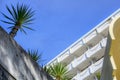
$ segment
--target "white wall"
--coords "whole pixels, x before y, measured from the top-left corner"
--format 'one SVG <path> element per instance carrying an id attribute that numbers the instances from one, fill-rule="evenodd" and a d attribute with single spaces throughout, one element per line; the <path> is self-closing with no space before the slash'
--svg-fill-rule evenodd
<path id="1" fill-rule="evenodd" d="M 0 64 L 15 78 L 17 79 L 15 80 L 52 80 L 49 75 L 48 75 L 43 71 L 41 67 L 39 67 L 37 63 L 32 60 L 27 54 L 24 49 L 20 46 L 10 37 L 9 36 L 0 26 Z M 48 77 L 50 78 L 47 78 Z"/>

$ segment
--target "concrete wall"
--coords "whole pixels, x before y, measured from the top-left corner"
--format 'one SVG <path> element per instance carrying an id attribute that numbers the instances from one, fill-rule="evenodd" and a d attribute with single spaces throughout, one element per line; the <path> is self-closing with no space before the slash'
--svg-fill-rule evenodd
<path id="1" fill-rule="evenodd" d="M 105 52 L 104 59 L 103 66 L 101 74 L 101 79 L 99 80 L 113 80 L 112 74 L 113 70 L 112 65 L 110 59 L 110 54 L 109 56 L 111 42 L 110 36 L 108 36 L 107 41 L 107 46 Z"/>
<path id="2" fill-rule="evenodd" d="M 0 65 L 0 80 L 16 80 L 11 74 L 4 69 L 5 68 Z"/>
<path id="3" fill-rule="evenodd" d="M 0 26 L 0 63 L 13 77 L 17 80 L 53 80 L 50 76 L 43 71 L 41 67 L 28 56 L 24 49 L 15 42 L 15 40 L 13 40 Z"/>

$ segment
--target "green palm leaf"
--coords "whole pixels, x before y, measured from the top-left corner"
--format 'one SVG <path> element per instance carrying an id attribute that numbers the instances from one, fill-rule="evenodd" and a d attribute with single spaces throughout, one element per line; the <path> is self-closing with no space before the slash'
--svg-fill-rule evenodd
<path id="1" fill-rule="evenodd" d="M 2 13 L 1 13 L 4 17 L 10 21 L 15 22 L 14 19 L 13 19 Z"/>
<path id="2" fill-rule="evenodd" d="M 45 66 L 45 70 L 54 78 L 56 79 L 54 80 L 69 80 L 73 77 L 69 74 L 68 75 L 68 71 L 65 65 L 61 63 L 58 63 L 54 64 L 48 67 L 47 69 L 47 71 Z"/>
<path id="3" fill-rule="evenodd" d="M 38 54 L 38 50 L 28 50 L 27 52 L 30 57 L 35 61 L 38 62 L 42 61 L 42 54 Z"/>
<path id="4" fill-rule="evenodd" d="M 23 25 L 23 27 L 31 30 L 35 30 L 31 28 Z"/>
<path id="5" fill-rule="evenodd" d="M 6 21 L 0 20 L 3 22 L 8 24 L 12 24 L 13 26 L 14 23 Z"/>
<path id="6" fill-rule="evenodd" d="M 19 30 L 25 34 L 27 34 L 25 30 L 23 28 L 19 28 L 21 29 Z"/>
<path id="7" fill-rule="evenodd" d="M 11 10 L 10 10 L 8 6 L 6 6 L 7 9 L 11 16 L 12 16 L 13 20 L 15 20 L 16 22 L 15 16 Z"/>
<path id="8" fill-rule="evenodd" d="M 17 35 L 18 30 L 19 30 L 25 33 L 26 35 L 26 31 L 22 28 L 30 29 L 28 30 L 34 30 L 26 25 L 32 24 L 30 23 L 35 19 L 33 18 L 34 14 L 34 10 L 33 12 L 32 8 L 30 8 L 27 6 L 23 4 L 22 5 L 18 4 L 17 5 L 17 6 L 10 5 L 12 6 L 10 7 L 6 6 L 7 11 L 8 11 L 11 16 L 7 16 L 6 14 L 2 13 L 2 15 L 7 19 L 5 20 L 0 20 L 5 23 L 13 26 L 13 27 L 10 32 L 9 34 L 13 37 L 15 37 L 16 33 Z"/>

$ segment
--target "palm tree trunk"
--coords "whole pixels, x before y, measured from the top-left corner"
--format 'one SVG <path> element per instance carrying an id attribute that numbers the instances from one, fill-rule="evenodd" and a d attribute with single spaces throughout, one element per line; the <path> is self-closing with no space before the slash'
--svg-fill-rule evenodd
<path id="1" fill-rule="evenodd" d="M 9 34 L 13 39 L 15 37 L 19 28 L 20 27 L 17 26 L 13 27 Z"/>
<path id="2" fill-rule="evenodd" d="M 59 76 L 58 77 L 57 75 L 56 80 L 61 80 Z"/>

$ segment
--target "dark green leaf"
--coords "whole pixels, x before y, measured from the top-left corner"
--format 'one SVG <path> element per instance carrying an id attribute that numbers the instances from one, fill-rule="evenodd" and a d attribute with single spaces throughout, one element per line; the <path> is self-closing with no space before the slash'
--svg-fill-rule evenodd
<path id="1" fill-rule="evenodd" d="M 3 22 L 8 24 L 12 24 L 13 26 L 14 23 L 1 20 Z"/>

